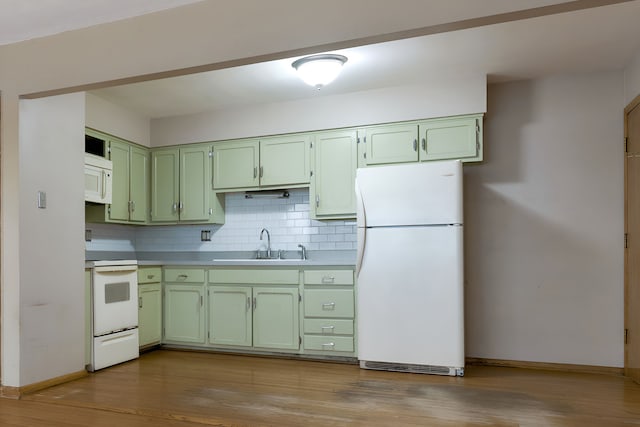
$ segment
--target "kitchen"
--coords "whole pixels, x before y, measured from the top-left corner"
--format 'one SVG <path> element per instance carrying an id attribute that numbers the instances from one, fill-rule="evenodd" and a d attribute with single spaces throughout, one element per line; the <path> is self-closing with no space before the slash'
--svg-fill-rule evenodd
<path id="1" fill-rule="evenodd" d="M 514 360 L 530 360 L 618 367 L 622 365 L 622 305 L 622 249 L 617 245 L 622 235 L 620 148 L 614 143 L 622 138 L 621 120 L 622 98 L 631 99 L 633 94 L 624 94 L 623 82 L 635 69 L 631 66 L 629 73 L 600 71 L 589 74 L 568 74 L 525 82 L 498 84 L 489 86 L 485 137 L 488 141 L 483 165 L 466 167 L 467 251 L 467 300 L 479 303 L 468 305 L 467 344 L 470 356 Z M 65 373 L 64 368 L 47 373 L 31 367 L 37 360 L 35 354 L 25 361 L 21 380 L 8 378 L 7 384 L 27 384 Z M 24 225 L 24 251 L 30 251 L 43 229 Z M 57 269 L 50 261 L 53 245 L 30 252 L 48 268 Z M 38 287 L 26 287 L 23 306 L 27 317 Z M 26 176 L 51 168 L 43 162 L 23 166 Z M 38 144 L 34 159 L 42 155 L 57 160 L 61 155 Z M 20 281 L 36 284 L 42 278 L 22 269 Z M 277 133 L 277 122 L 270 121 L 263 130 L 265 134 Z M 297 104 L 286 110 L 297 122 L 304 123 L 304 118 L 295 113 Z M 565 145 L 555 144 L 552 134 L 566 134 Z M 69 226 L 81 242 L 85 227 Z M 28 321 L 26 327 L 28 336 L 41 336 Z M 599 199 L 596 208 L 588 211 L 594 196 L 588 189 L 592 189 Z M 541 282 L 535 279 L 539 270 L 548 272 Z M 26 225 L 38 224 L 38 219 L 24 218 Z M 5 253 L 5 266 L 11 265 L 11 255 Z M 595 316 L 594 307 L 609 307 Z M 15 107 L 5 110 L 10 121 Z M 577 117 L 566 112 L 575 109 L 581 113 Z M 607 223 L 595 230 L 591 223 Z M 24 195 L 24 207 L 32 199 Z M 12 365 L 10 356 L 2 368 Z M 256 127 L 257 120 L 245 120 Z M 571 172 L 567 181 L 565 165 Z M 12 339 L 3 333 L 3 341 Z M 529 304 L 533 299 L 539 308 Z M 509 233 L 500 232 L 506 226 Z"/>

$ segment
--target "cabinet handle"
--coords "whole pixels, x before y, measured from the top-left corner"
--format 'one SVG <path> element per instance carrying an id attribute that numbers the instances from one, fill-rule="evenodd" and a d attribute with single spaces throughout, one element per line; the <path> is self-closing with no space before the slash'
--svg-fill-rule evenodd
<path id="1" fill-rule="evenodd" d="M 422 151 L 426 151 L 426 138 L 422 138 L 421 143 L 422 147 Z"/>
<path id="2" fill-rule="evenodd" d="M 325 284 L 330 284 L 335 282 L 335 277 L 333 276 L 323 276 L 321 280 L 322 283 Z"/>
<path id="3" fill-rule="evenodd" d="M 131 212 L 134 212 L 135 210 L 135 201 L 131 201 Z"/>
<path id="4" fill-rule="evenodd" d="M 178 207 L 180 214 L 183 210 L 184 206 L 183 202 L 179 202 Z"/>
<path id="5" fill-rule="evenodd" d="M 253 297 L 253 310 L 256 310 L 257 308 L 257 298 L 255 297 Z"/>
<path id="6" fill-rule="evenodd" d="M 251 297 L 247 297 L 246 306 L 246 311 L 249 311 L 251 307 Z"/>
<path id="7" fill-rule="evenodd" d="M 329 302 L 327 303 L 322 303 L 322 310 L 327 311 L 331 311 L 335 310 L 335 302 Z"/>
<path id="8" fill-rule="evenodd" d="M 322 350 L 333 350 L 335 348 L 335 344 L 334 342 L 331 342 L 327 343 L 323 343 L 322 346 Z"/>
<path id="9" fill-rule="evenodd" d="M 322 326 L 321 329 L 321 333 L 324 334 L 333 334 L 334 332 L 335 327 L 333 326 Z"/>
<path id="10" fill-rule="evenodd" d="M 320 196 L 318 195 L 316 195 L 316 207 L 319 207 L 320 201 Z"/>
<path id="11" fill-rule="evenodd" d="M 254 167 L 253 172 L 253 177 L 254 179 L 257 178 L 257 167 Z"/>
<path id="12" fill-rule="evenodd" d="M 172 206 L 172 209 L 175 214 L 177 211 L 177 207 L 178 207 L 177 203 L 174 202 Z"/>
<path id="13" fill-rule="evenodd" d="M 414 139 L 413 143 L 413 147 L 414 151 L 417 151 L 418 146 L 418 142 L 417 139 Z"/>
<path id="14" fill-rule="evenodd" d="M 260 178 L 264 177 L 263 176 L 263 166 L 260 166 Z"/>
<path id="15" fill-rule="evenodd" d="M 143 301 L 142 297 L 140 297 L 138 298 L 139 302 L 139 309 L 142 309 L 143 307 Z"/>
<path id="16" fill-rule="evenodd" d="M 200 306 L 203 306 L 203 297 L 202 295 L 199 297 L 200 301 Z"/>

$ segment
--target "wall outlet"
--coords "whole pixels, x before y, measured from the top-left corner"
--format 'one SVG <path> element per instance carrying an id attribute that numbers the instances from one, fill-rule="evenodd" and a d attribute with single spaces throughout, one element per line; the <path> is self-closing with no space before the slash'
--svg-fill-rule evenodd
<path id="1" fill-rule="evenodd" d="M 92 239 L 92 230 L 90 229 L 85 229 L 85 240 L 86 242 L 90 242 Z"/>
<path id="2" fill-rule="evenodd" d="M 201 241 L 211 241 L 211 230 L 201 230 Z"/>

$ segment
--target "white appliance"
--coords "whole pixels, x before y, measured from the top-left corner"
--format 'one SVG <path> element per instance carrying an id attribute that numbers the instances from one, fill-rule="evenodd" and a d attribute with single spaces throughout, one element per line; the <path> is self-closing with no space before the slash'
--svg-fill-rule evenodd
<path id="1" fill-rule="evenodd" d="M 91 296 L 92 306 L 92 341 L 91 362 L 87 370 L 94 371 L 139 357 L 138 312 L 137 271 L 137 261 L 95 261 L 92 276 Z"/>
<path id="2" fill-rule="evenodd" d="M 356 269 L 358 292 L 357 308 L 358 328 L 358 356 L 361 368 L 460 376 L 464 375 L 463 259 L 463 231 L 462 166 L 460 160 L 374 167 L 357 170 L 356 182 L 357 210 L 357 236 L 358 248 Z"/>
<path id="3" fill-rule="evenodd" d="M 112 161 L 99 156 L 85 153 L 85 201 L 90 202 L 104 204 L 108 204 L 112 203 Z"/>

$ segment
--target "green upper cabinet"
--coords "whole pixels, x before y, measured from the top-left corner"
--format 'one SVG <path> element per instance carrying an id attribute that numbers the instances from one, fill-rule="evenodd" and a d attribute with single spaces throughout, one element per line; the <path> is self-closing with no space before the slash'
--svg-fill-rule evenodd
<path id="1" fill-rule="evenodd" d="M 215 190 L 226 191 L 266 188 L 301 187 L 309 185 L 309 157 L 311 136 L 306 134 L 264 138 L 260 140 L 227 141 L 213 144 L 214 166 L 213 183 Z"/>
<path id="2" fill-rule="evenodd" d="M 86 134 L 95 138 L 100 135 L 105 144 L 106 155 L 112 162 L 113 171 L 112 176 L 112 203 L 108 205 L 87 204 L 85 209 L 86 221 L 91 222 L 107 222 L 144 224 L 148 222 L 150 162 L 149 150 L 117 138 L 88 129 Z"/>
<path id="3" fill-rule="evenodd" d="M 178 206 L 179 200 L 179 149 L 162 149 L 160 150 L 153 150 L 151 154 L 152 163 L 151 196 L 152 203 L 151 210 L 151 222 L 175 222 L 179 220 Z"/>
<path id="4" fill-rule="evenodd" d="M 416 122 L 370 127 L 364 130 L 362 141 L 365 147 L 363 156 L 365 165 L 369 166 L 374 165 L 452 159 L 459 159 L 463 161 L 481 161 L 483 152 L 482 141 L 482 114 L 471 115 L 427 120 Z"/>
<path id="5" fill-rule="evenodd" d="M 482 115 L 428 121 L 419 123 L 420 143 L 420 161 L 451 159 L 459 159 L 463 160 L 470 159 L 476 161 L 482 160 L 482 134 L 481 130 L 482 120 Z"/>
<path id="6" fill-rule="evenodd" d="M 235 141 L 216 143 L 213 149 L 213 161 L 214 165 L 213 182 L 214 188 L 218 190 L 223 190 L 258 187 L 259 183 L 258 173 L 259 171 L 259 140 L 246 140 L 244 141 Z"/>
<path id="7" fill-rule="evenodd" d="M 364 142 L 366 145 L 366 152 L 365 157 L 367 165 L 387 164 L 396 163 L 413 162 L 418 160 L 418 127 L 414 124 L 403 124 L 401 125 L 391 125 L 368 128 L 364 131 Z"/>
<path id="8" fill-rule="evenodd" d="M 309 167 L 309 157 L 311 141 L 311 137 L 308 133 L 299 135 L 283 136 L 268 138 L 260 140 L 260 165 L 259 169 L 260 185 L 268 187 L 284 186 L 300 184 L 308 184 L 310 176 Z"/>
<path id="9" fill-rule="evenodd" d="M 355 130 L 325 132 L 316 134 L 312 151 L 313 171 L 310 189 L 310 203 L 312 217 L 320 219 L 325 218 L 351 218 L 355 216 L 356 205 L 355 196 L 355 175 L 357 164 L 357 135 Z"/>
<path id="10" fill-rule="evenodd" d="M 152 203 L 151 212 L 151 221 L 169 223 L 184 222 L 203 223 L 223 223 L 223 195 L 216 194 L 212 188 L 212 177 L 211 144 L 205 144 L 187 145 L 183 148 L 173 148 L 153 150 L 151 156 L 152 161 L 151 198 Z"/>

